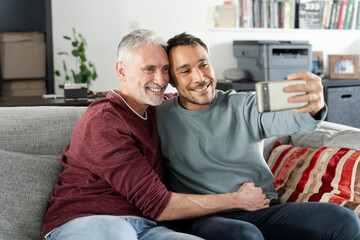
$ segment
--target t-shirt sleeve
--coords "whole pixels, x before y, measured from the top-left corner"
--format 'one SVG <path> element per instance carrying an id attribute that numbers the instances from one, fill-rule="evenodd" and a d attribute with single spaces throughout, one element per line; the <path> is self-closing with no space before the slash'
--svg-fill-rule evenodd
<path id="1" fill-rule="evenodd" d="M 85 134 L 80 139 L 77 158 L 82 160 L 83 165 L 99 177 L 103 179 L 116 191 L 120 193 L 132 204 L 139 208 L 145 217 L 155 219 L 159 216 L 170 200 L 171 193 L 167 189 L 141 152 L 137 144 L 126 127 L 126 123 L 121 121 L 111 116 L 93 117 L 87 124 Z"/>
<path id="2" fill-rule="evenodd" d="M 316 119 L 312 117 L 309 113 L 298 114 L 290 110 L 271 112 L 260 113 L 257 111 L 256 94 L 249 94 L 245 102 L 244 113 L 250 130 L 255 139 L 259 140 L 275 136 L 280 136 L 304 133 L 314 130 L 320 126 L 321 122 L 325 119 L 327 112 L 327 106 L 324 107 L 319 113 Z"/>

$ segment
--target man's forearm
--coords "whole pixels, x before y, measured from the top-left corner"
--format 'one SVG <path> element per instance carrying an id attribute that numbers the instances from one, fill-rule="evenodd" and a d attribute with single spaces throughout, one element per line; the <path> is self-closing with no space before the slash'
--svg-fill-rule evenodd
<path id="1" fill-rule="evenodd" d="M 232 193 L 213 195 L 199 195 L 185 194 L 173 193 L 168 204 L 157 220 L 158 221 L 171 220 L 189 218 L 199 217 L 218 212 L 225 211 L 236 208 L 234 201 L 231 195 Z"/>
<path id="2" fill-rule="evenodd" d="M 269 206 L 270 201 L 259 187 L 255 187 L 255 183 L 250 182 L 242 184 L 242 185 L 237 192 L 209 195 L 198 195 L 186 194 L 172 193 L 170 200 L 164 210 L 156 220 L 160 221 L 190 218 L 199 217 L 219 212 L 235 209 L 241 209 L 249 211 L 253 211 L 265 208 Z"/>

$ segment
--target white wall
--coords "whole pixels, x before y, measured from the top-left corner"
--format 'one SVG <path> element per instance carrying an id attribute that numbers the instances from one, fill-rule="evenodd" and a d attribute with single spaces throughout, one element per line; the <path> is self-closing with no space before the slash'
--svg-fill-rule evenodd
<path id="1" fill-rule="evenodd" d="M 225 30 L 208 30 L 207 25 L 207 10 L 210 5 L 222 4 L 222 0 L 52 0 L 53 37 L 54 45 L 54 59 L 55 69 L 62 69 L 62 58 L 55 53 L 70 49 L 69 42 L 63 39 L 62 35 L 71 35 L 73 26 L 87 39 L 88 45 L 87 51 L 88 59 L 95 63 L 99 77 L 91 86 L 92 91 L 103 91 L 119 88 L 120 83 L 115 72 L 116 48 L 122 37 L 135 28 L 145 28 L 154 30 L 166 39 L 184 31 L 191 33 L 203 39 L 209 46 L 213 65 L 219 79 L 222 78 L 223 70 L 230 67 L 236 67 L 236 60 L 232 54 L 232 40 L 259 40 L 263 39 L 284 40 L 309 40 L 313 46 L 313 50 L 323 51 L 325 56 L 329 54 L 360 54 L 360 31 L 333 31 L 325 30 L 321 31 L 301 30 L 258 30 L 254 29 L 244 30 L 233 29 Z M 61 78 L 56 78 L 55 87 L 60 83 Z M 325 57 L 325 64 L 328 62 Z"/>
<path id="2" fill-rule="evenodd" d="M 324 63 L 324 67 L 328 69 L 328 55 L 333 54 L 360 54 L 360 30 L 307 30 L 297 29 L 293 30 L 277 29 L 264 29 L 260 30 L 254 29 L 231 29 L 227 30 L 221 29 L 211 29 L 208 36 L 213 66 L 218 78 L 222 78 L 222 74 L 225 69 L 231 67 L 236 67 L 236 59 L 233 54 L 232 44 L 233 40 L 306 40 L 310 42 L 313 51 L 323 51 Z"/>
<path id="3" fill-rule="evenodd" d="M 70 49 L 69 42 L 62 38 L 63 35 L 71 35 L 73 26 L 87 39 L 88 45 L 87 53 L 88 59 L 94 62 L 98 72 L 99 77 L 91 86 L 92 91 L 105 91 L 111 89 L 118 89 L 120 83 L 115 72 L 116 49 L 122 37 L 135 28 L 144 28 L 151 29 L 157 32 L 166 39 L 174 35 L 185 31 L 195 34 L 200 37 L 206 37 L 207 31 L 206 13 L 208 5 L 214 5 L 220 2 L 219 0 L 52 0 L 53 39 L 54 47 L 54 68 L 62 70 L 62 57 L 57 55 L 58 52 Z M 63 80 L 60 78 L 56 77 L 55 87 Z"/>

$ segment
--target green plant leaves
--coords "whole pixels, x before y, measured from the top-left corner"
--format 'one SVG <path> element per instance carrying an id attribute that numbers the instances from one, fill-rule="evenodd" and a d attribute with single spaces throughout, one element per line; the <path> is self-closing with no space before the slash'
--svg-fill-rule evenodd
<path id="1" fill-rule="evenodd" d="M 73 56 L 78 57 L 79 55 L 79 51 L 77 50 L 73 50 L 72 53 Z"/>
<path id="2" fill-rule="evenodd" d="M 73 32 L 73 36 L 72 38 L 68 36 L 63 36 L 64 39 L 71 41 L 71 48 L 72 46 L 71 54 L 63 51 L 58 53 L 58 55 L 65 55 L 68 57 L 73 57 L 76 65 L 76 69 L 70 69 L 72 78 L 75 83 L 86 83 L 90 85 L 92 81 L 96 80 L 98 76 L 95 67 L 93 63 L 87 61 L 85 50 L 87 46 L 86 40 L 81 33 L 77 34 L 75 28 L 72 28 Z M 67 66 L 65 61 L 63 61 L 63 68 L 65 75 L 65 81 L 70 81 L 70 76 L 68 73 Z M 60 70 L 57 70 L 53 73 L 57 76 L 61 76 Z M 59 87 L 62 88 L 64 84 L 60 84 Z"/>
<path id="3" fill-rule="evenodd" d="M 62 61 L 63 65 L 63 68 L 66 74 L 67 71 L 67 67 L 65 61 Z"/>

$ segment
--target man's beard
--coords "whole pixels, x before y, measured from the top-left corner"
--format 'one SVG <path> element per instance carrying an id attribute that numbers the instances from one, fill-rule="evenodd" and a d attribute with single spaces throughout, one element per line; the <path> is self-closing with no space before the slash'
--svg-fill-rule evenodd
<path id="1" fill-rule="evenodd" d="M 152 92 L 150 91 L 152 90 L 147 90 L 147 88 L 153 88 L 160 89 L 161 92 L 163 90 L 161 89 L 167 86 L 167 84 L 160 85 L 154 84 L 146 84 L 144 88 L 144 92 L 140 92 L 141 96 L 145 103 L 152 106 L 156 106 L 160 105 L 163 101 L 163 95 L 165 94 L 157 95 L 147 96 L 146 93 L 148 91 Z M 155 99 L 150 99 L 153 98 Z"/>
<path id="2" fill-rule="evenodd" d="M 186 101 L 192 104 L 203 106 L 205 105 L 209 105 L 213 100 L 215 96 L 215 91 L 211 92 L 212 96 L 210 100 L 206 102 L 200 102 L 194 97 L 190 94 L 189 96 L 183 95 L 182 96 Z M 196 88 L 206 86 L 210 86 L 212 84 L 213 80 L 211 79 L 207 79 L 201 83 L 196 85 L 196 86 L 189 88 L 188 89 L 188 90 L 192 91 Z"/>

